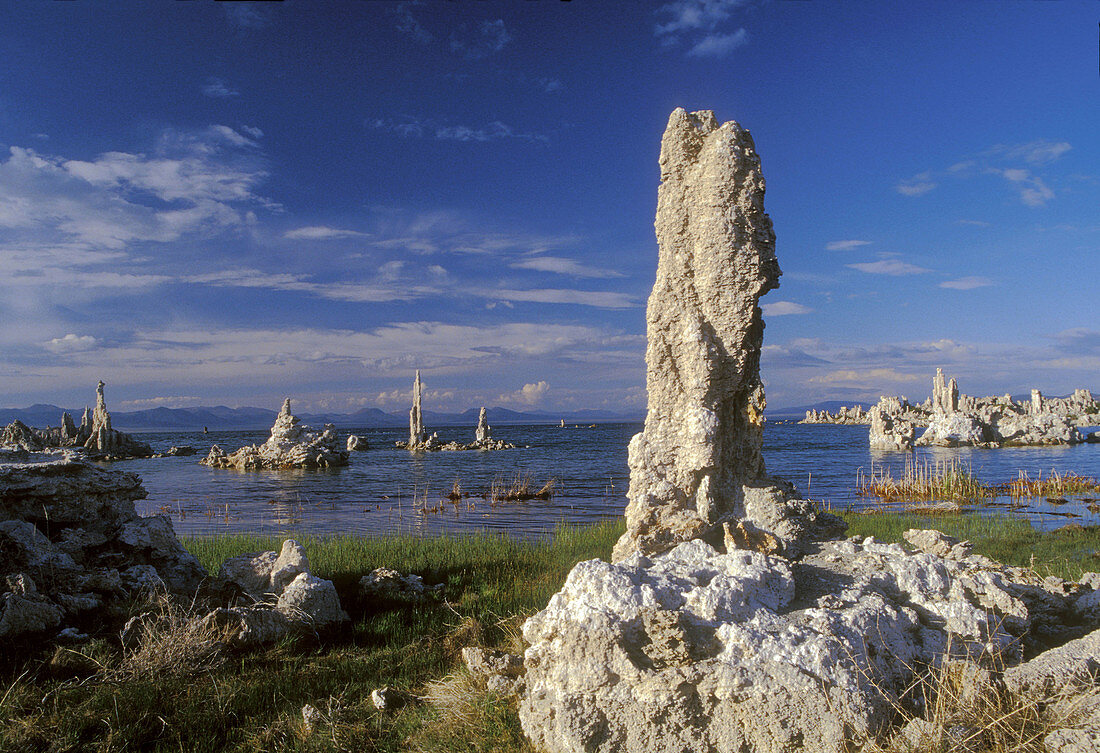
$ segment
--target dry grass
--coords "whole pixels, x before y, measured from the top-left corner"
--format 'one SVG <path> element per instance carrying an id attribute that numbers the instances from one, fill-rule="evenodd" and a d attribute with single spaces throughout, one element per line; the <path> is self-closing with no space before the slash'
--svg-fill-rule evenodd
<path id="1" fill-rule="evenodd" d="M 995 489 L 983 484 L 973 475 L 971 467 L 957 460 L 920 464 L 911 458 L 907 458 L 902 478 L 895 479 L 888 468 L 871 466 L 870 474 L 865 473 L 862 468 L 857 471 L 856 485 L 858 493 L 865 497 L 876 497 L 887 503 L 940 500 L 967 501 L 986 499 L 997 495 Z"/>
<path id="2" fill-rule="evenodd" d="M 1100 492 L 1100 482 L 1096 478 L 1073 474 L 1060 474 L 1053 469 L 1045 479 L 1041 473 L 1033 480 L 1026 471 L 1020 471 L 1017 479 L 996 487 L 997 493 L 1010 496 L 1014 498 L 1050 496 L 1076 495 Z"/>

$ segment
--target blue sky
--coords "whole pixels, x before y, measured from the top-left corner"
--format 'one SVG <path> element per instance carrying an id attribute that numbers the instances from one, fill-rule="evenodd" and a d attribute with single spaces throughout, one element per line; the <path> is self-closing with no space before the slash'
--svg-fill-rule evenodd
<path id="1" fill-rule="evenodd" d="M 402 409 L 408 403 L 413 369 L 422 368 L 431 410 L 501 405 L 519 409 L 644 408 L 644 311 L 657 260 L 653 232 L 659 140 L 672 108 L 708 109 L 751 130 L 761 155 L 783 279 L 762 301 L 767 325 L 762 368 L 771 406 L 905 394 L 923 400 L 936 365 L 957 376 L 963 391 L 975 395 L 1099 388 L 1100 111 L 1095 2 L 867 2 L 700 0 L 637 3 L 543 0 L 310 3 L 122 2 L 2 2 L 0 74 L 0 405 L 88 403 L 98 378 L 108 382 L 109 405 L 121 409 L 212 404 L 276 406 L 285 394 L 306 410 Z"/>

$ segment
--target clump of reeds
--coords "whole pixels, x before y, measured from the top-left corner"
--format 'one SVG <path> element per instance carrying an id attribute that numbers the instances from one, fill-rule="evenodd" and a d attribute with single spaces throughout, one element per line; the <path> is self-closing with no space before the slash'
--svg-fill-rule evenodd
<path id="1" fill-rule="evenodd" d="M 557 482 L 552 477 L 540 488 L 535 491 L 531 474 L 522 474 L 516 471 L 510 482 L 499 476 L 493 480 L 487 496 L 493 503 L 502 502 L 527 501 L 533 499 L 547 500 L 551 498 Z"/>
<path id="2" fill-rule="evenodd" d="M 865 497 L 876 497 L 886 502 L 904 502 L 937 500 L 970 501 L 990 498 L 996 495 L 995 489 L 980 482 L 973 474 L 971 467 L 956 459 L 940 462 L 919 464 L 911 458 L 907 458 L 902 477 L 895 479 L 889 469 L 872 464 L 870 474 L 865 473 L 861 467 L 857 472 L 856 484 L 858 493 Z"/>
<path id="3" fill-rule="evenodd" d="M 1100 482 L 1095 478 L 1071 473 L 1061 474 L 1052 469 L 1046 477 L 1040 472 L 1036 478 L 1031 478 L 1027 471 L 1020 471 L 1017 479 L 1001 485 L 997 488 L 998 493 L 1008 495 L 1014 498 L 1051 496 L 1060 497 L 1067 495 L 1094 493 L 1100 491 Z"/>

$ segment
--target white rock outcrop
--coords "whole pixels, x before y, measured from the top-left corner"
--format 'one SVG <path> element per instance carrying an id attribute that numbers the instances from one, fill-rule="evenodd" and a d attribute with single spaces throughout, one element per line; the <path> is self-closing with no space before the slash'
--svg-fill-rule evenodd
<path id="1" fill-rule="evenodd" d="M 286 398 L 272 428 L 270 436 L 262 446 L 251 445 L 228 454 L 217 445 L 213 445 L 208 454 L 200 463 L 214 468 L 230 468 L 240 470 L 272 470 L 296 468 L 325 468 L 348 465 L 349 452 L 341 447 L 334 427 L 327 423 L 321 432 L 301 424 L 299 419 L 292 414 L 290 398 Z"/>
<path id="2" fill-rule="evenodd" d="M 578 564 L 546 608 L 525 623 L 524 688 L 520 694 L 520 716 L 524 731 L 536 744 L 556 753 L 598 750 L 604 753 L 663 750 L 780 752 L 801 749 L 827 753 L 851 750 L 887 734 L 897 708 L 919 711 L 919 700 L 911 694 L 915 674 L 949 658 L 1002 666 L 1016 665 L 1039 637 L 1056 632 L 1072 610 L 1073 584 L 1033 581 L 1029 571 L 1002 567 L 935 532 L 912 531 L 906 536 L 949 555 L 945 557 L 866 540 L 828 541 L 798 562 L 739 549 L 723 554 L 701 540 L 681 544 L 667 553 L 650 558 L 637 554 L 615 564 L 594 560 Z M 1081 651 L 1071 650 L 1057 677 L 1082 675 Z"/>
<path id="3" fill-rule="evenodd" d="M 907 450 L 912 449 L 915 438 L 915 427 L 902 419 L 894 417 L 884 412 L 881 407 L 876 405 L 867 413 L 870 417 L 869 438 L 870 448 L 874 450 Z"/>
<path id="4" fill-rule="evenodd" d="M 487 418 L 487 413 L 486 408 L 482 406 L 479 412 L 478 424 L 475 431 L 475 443 L 484 443 L 489 441 L 491 437 L 491 428 L 488 423 Z"/>
<path id="5" fill-rule="evenodd" d="M 780 274 L 771 220 L 763 209 L 764 182 L 753 140 L 748 132 L 732 121 L 720 125 L 712 112 L 673 111 L 661 143 L 661 180 L 655 224 L 659 253 L 656 281 L 647 306 L 647 377 L 648 407 L 644 430 L 630 441 L 628 457 L 631 475 L 626 512 L 627 531 L 615 546 L 614 558 L 619 561 L 636 551 L 652 555 L 701 536 L 720 544 L 725 523 L 762 528 L 793 551 L 814 526 L 812 506 L 798 499 L 791 486 L 767 478 L 761 451 L 765 397 L 758 370 L 764 326 L 758 297 L 777 286 Z M 780 520 L 784 525 L 780 532 L 769 527 Z"/>

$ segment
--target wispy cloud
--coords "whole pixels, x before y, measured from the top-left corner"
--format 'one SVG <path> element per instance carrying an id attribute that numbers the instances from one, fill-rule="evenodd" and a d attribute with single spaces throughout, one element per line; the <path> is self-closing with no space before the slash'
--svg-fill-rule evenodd
<path id="1" fill-rule="evenodd" d="M 427 118 L 414 118 L 410 117 L 400 120 L 381 118 L 368 120 L 367 125 L 373 129 L 390 131 L 406 138 L 434 137 L 439 140 L 465 142 L 486 142 L 509 139 L 546 143 L 549 139 L 544 134 L 521 132 L 500 121 L 494 121 L 482 126 L 447 124 Z"/>
<path id="2" fill-rule="evenodd" d="M 813 309 L 798 303 L 787 301 L 777 301 L 773 302 L 760 304 L 764 316 L 777 316 L 803 314 L 812 313 Z"/>
<path id="3" fill-rule="evenodd" d="M 356 237 L 360 237 L 367 234 L 357 231 L 335 228 L 327 226 L 306 226 L 289 230 L 283 233 L 283 238 L 298 240 L 323 240 Z"/>
<path id="4" fill-rule="evenodd" d="M 413 2 L 402 2 L 393 7 L 392 12 L 396 17 L 395 29 L 409 36 L 420 44 L 428 44 L 435 39 L 434 35 L 427 31 L 414 14 L 413 9 L 423 4 L 414 0 Z"/>
<path id="5" fill-rule="evenodd" d="M 212 77 L 207 79 L 206 83 L 202 86 L 202 92 L 205 96 L 215 98 L 230 98 L 239 96 L 240 92 L 231 87 L 223 78 Z"/>
<path id="6" fill-rule="evenodd" d="M 1072 149 L 1071 143 L 1061 141 L 1039 140 L 1020 144 L 999 144 L 977 155 L 965 158 L 940 171 L 926 171 L 898 183 L 895 190 L 904 195 L 915 197 L 923 195 L 936 188 L 940 179 L 966 180 L 985 175 L 996 175 L 1003 179 L 1016 193 L 1023 204 L 1033 207 L 1043 207 L 1057 194 L 1037 171 L 1048 167 Z M 961 220 L 959 224 L 980 224 L 975 221 Z"/>
<path id="7" fill-rule="evenodd" d="M 943 288 L 959 290 L 969 290 L 994 285 L 993 281 L 988 278 L 980 276 L 969 276 L 941 282 L 939 287 Z"/>
<path id="8" fill-rule="evenodd" d="M 500 51 L 511 41 L 512 37 L 502 19 L 484 20 L 475 26 L 463 24 L 453 31 L 450 38 L 450 48 L 464 57 L 471 60 L 482 59 Z"/>
<path id="9" fill-rule="evenodd" d="M 833 251 L 840 250 L 849 250 L 863 246 L 870 245 L 871 241 L 859 240 L 843 240 L 839 241 L 833 241 L 826 243 L 825 248 L 827 250 Z"/>
<path id="10" fill-rule="evenodd" d="M 261 3 L 239 2 L 223 3 L 222 7 L 229 21 L 235 26 L 241 29 L 258 29 L 268 26 L 270 22 L 265 11 L 260 8 Z"/>
<path id="11" fill-rule="evenodd" d="M 524 269 L 568 275 L 577 277 L 600 278 L 622 277 L 622 274 L 613 270 L 602 269 L 588 266 L 567 258 L 550 256 L 535 256 L 509 264 L 511 268 Z"/>
<path id="12" fill-rule="evenodd" d="M 520 290 L 519 289 L 482 289 L 477 292 L 485 298 L 519 302 L 570 304 L 612 309 L 630 308 L 638 305 L 633 297 L 623 293 L 604 291 L 591 291 L 568 289 L 538 289 Z"/>
<path id="13" fill-rule="evenodd" d="M 658 21 L 654 28 L 655 35 L 667 46 L 687 46 L 687 56 L 698 57 L 723 57 L 748 42 L 748 32 L 742 27 L 728 32 L 721 29 L 738 8 L 748 4 L 748 0 L 677 0 L 661 5 L 656 12 Z"/>
<path id="14" fill-rule="evenodd" d="M 853 263 L 845 266 L 869 274 L 878 274 L 894 276 L 902 276 L 929 273 L 931 270 L 893 258 L 888 258 L 873 262 Z"/>
<path id="15" fill-rule="evenodd" d="M 749 37 L 748 33 L 744 28 L 740 28 L 734 32 L 727 34 L 708 34 L 690 48 L 686 55 L 696 57 L 724 57 L 737 48 L 747 44 Z"/>
<path id="16" fill-rule="evenodd" d="M 894 188 L 901 194 L 912 197 L 921 196 L 935 189 L 937 185 L 932 179 L 931 172 L 926 171 L 898 183 Z"/>
<path id="17" fill-rule="evenodd" d="M 989 227 L 990 223 L 985 221 L 966 219 L 957 220 L 955 224 L 966 226 L 983 227 Z"/>

